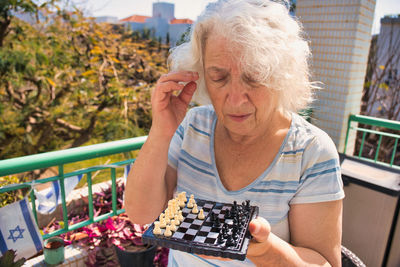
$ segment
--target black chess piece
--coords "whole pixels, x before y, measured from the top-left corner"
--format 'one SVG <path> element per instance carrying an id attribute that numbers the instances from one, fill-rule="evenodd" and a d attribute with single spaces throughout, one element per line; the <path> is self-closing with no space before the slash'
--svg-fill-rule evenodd
<path id="1" fill-rule="evenodd" d="M 232 235 L 229 235 L 226 242 L 226 246 L 232 246 L 236 243 L 235 242 L 233 238 Z"/>
<path id="2" fill-rule="evenodd" d="M 224 215 L 224 219 L 229 219 L 230 218 L 229 214 L 230 212 L 228 209 Z"/>
<path id="3" fill-rule="evenodd" d="M 221 224 L 220 220 L 218 216 L 216 216 L 216 219 L 214 221 L 214 226 L 216 227 L 220 227 L 221 225 Z"/>
<path id="4" fill-rule="evenodd" d="M 217 240 L 219 244 L 221 244 L 225 242 L 225 239 L 223 234 L 221 232 L 218 237 L 218 240 Z"/>
<path id="5" fill-rule="evenodd" d="M 210 214 L 210 221 L 213 222 L 215 221 L 215 213 L 211 211 Z"/>
<path id="6" fill-rule="evenodd" d="M 246 200 L 246 209 L 245 207 L 246 211 L 250 211 L 251 210 L 250 205 L 250 200 Z"/>

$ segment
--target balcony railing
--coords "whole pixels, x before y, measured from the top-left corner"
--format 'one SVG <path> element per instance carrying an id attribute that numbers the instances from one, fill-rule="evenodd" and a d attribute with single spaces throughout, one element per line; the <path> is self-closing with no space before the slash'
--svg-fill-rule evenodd
<path id="1" fill-rule="evenodd" d="M 57 166 L 59 175 L 34 181 L 34 183 L 46 183 L 56 181 L 60 181 L 61 198 L 63 217 L 63 228 L 44 235 L 43 239 L 69 232 L 88 225 L 92 223 L 101 221 L 113 216 L 123 213 L 125 209 L 117 209 L 116 178 L 116 167 L 95 166 L 81 170 L 65 173 L 63 165 L 82 161 L 127 152 L 138 150 L 142 147 L 147 137 L 145 136 L 135 138 L 69 149 L 4 160 L 0 161 L 0 177 L 8 175 L 16 174 Z M 396 152 L 400 135 L 383 131 L 375 130 L 354 126 L 355 122 L 356 123 L 394 130 L 400 130 L 400 122 L 381 119 L 358 115 L 350 115 L 349 119 L 344 152 L 346 153 L 350 131 L 359 131 L 363 133 L 358 158 L 369 161 L 372 161 L 400 169 L 400 167 L 394 164 Z M 64 182 L 67 178 L 86 173 L 88 189 L 88 211 L 89 219 L 72 225 L 68 224 L 67 206 L 65 192 Z M 92 190 L 92 173 L 96 172 L 105 169 L 110 169 L 112 197 L 112 211 L 95 217 L 94 214 Z M 383 136 L 394 138 L 395 142 L 390 163 L 385 163 L 378 160 L 379 151 Z M 379 137 L 374 159 L 370 159 L 362 157 L 362 153 L 365 139 L 368 133 L 377 134 Z M 0 188 L 0 194 L 26 188 L 32 188 L 32 182 L 24 183 L 6 186 Z M 38 223 L 35 201 L 35 195 L 33 190 L 30 191 L 30 197 L 32 208 L 36 221 Z M 136 159 L 130 159 L 111 164 L 115 166 L 123 166 L 132 163 Z"/>
<path id="2" fill-rule="evenodd" d="M 362 137 L 360 146 L 358 152 L 355 156 L 360 159 L 373 162 L 384 165 L 389 166 L 393 168 L 400 169 L 400 166 L 395 164 L 395 158 L 399 141 L 400 135 L 395 133 L 387 132 L 388 129 L 400 132 L 400 122 L 384 119 L 360 115 L 350 115 L 349 117 L 347 131 L 346 135 L 344 151 L 345 155 L 348 147 L 348 140 L 350 131 L 362 132 Z M 382 137 L 393 138 L 394 140 L 394 145 L 392 149 L 391 155 L 390 162 L 385 162 L 378 159 L 382 142 Z M 362 155 L 367 134 L 374 134 L 380 137 L 379 138 L 376 146 L 375 153 L 373 159 L 362 156 Z M 381 130 L 365 128 L 369 126 L 373 127 L 377 127 L 380 129 L 384 128 L 385 131 Z M 356 123 L 366 125 L 363 127 L 355 126 Z"/>
<path id="3" fill-rule="evenodd" d="M 60 181 L 60 186 L 64 227 L 60 229 L 43 236 L 43 239 L 45 239 L 71 231 L 108 218 L 123 213 L 125 209 L 117 209 L 116 176 L 116 167 L 96 166 L 81 170 L 64 173 L 64 165 L 85 160 L 138 150 L 143 146 L 147 136 L 134 138 L 128 139 L 93 145 L 39 154 L 0 161 L 0 177 L 45 168 L 56 166 L 58 167 L 58 175 L 51 177 L 34 181 L 36 184 L 56 181 Z M 89 219 L 72 225 L 68 225 L 67 208 L 64 181 L 70 177 L 81 174 L 87 174 L 88 196 L 88 207 Z M 111 212 L 94 217 L 93 199 L 92 192 L 92 173 L 103 169 L 110 169 L 111 173 L 112 201 L 112 210 Z M 6 186 L 0 188 L 0 194 L 26 188 L 32 188 L 32 181 L 24 183 Z M 34 191 L 31 189 L 30 198 L 36 223 L 38 223 Z M 130 159 L 124 161 L 116 162 L 111 165 L 115 166 L 122 166 L 133 163 L 135 159 Z"/>

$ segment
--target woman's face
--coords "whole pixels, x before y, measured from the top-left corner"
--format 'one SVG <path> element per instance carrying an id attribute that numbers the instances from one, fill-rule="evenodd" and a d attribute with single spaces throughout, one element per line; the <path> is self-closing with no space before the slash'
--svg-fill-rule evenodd
<path id="1" fill-rule="evenodd" d="M 231 49 L 226 39 L 216 36 L 210 36 L 206 42 L 204 54 L 204 72 L 207 89 L 219 121 L 229 133 L 241 136 L 249 136 L 264 132 L 268 126 L 268 122 L 271 120 L 277 105 L 276 95 L 269 89 L 256 82 L 250 73 L 245 73 L 241 67 L 237 59 L 240 58 L 240 49 Z"/>

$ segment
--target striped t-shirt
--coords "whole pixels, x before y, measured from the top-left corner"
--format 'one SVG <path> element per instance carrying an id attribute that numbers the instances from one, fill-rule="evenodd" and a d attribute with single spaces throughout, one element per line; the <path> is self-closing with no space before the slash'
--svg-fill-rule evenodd
<path id="1" fill-rule="evenodd" d="M 169 165 L 177 170 L 177 192 L 186 191 L 188 195 L 193 194 L 196 198 L 212 200 L 219 202 L 231 203 L 235 200 L 239 203 L 247 199 L 251 200 L 251 205 L 259 206 L 259 216 L 263 217 L 270 222 L 273 233 L 289 243 L 290 235 L 288 221 L 288 212 L 291 204 L 321 202 L 341 199 L 344 197 L 338 155 L 335 145 L 326 133 L 306 121 L 298 115 L 293 113 L 290 128 L 285 139 L 273 161 L 257 179 L 247 186 L 237 191 L 228 191 L 221 182 L 216 166 L 214 147 L 214 135 L 217 119 L 216 114 L 212 106 L 204 106 L 191 109 L 177 130 L 171 142 L 168 155 Z M 169 266 L 220 266 L 254 266 L 250 261 L 228 261 L 206 260 L 196 255 L 170 250 Z"/>

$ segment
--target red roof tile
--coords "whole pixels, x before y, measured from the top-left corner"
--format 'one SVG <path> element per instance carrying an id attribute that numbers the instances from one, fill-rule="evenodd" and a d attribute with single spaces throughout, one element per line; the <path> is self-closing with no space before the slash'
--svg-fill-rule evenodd
<path id="1" fill-rule="evenodd" d="M 120 21 L 125 22 L 133 22 L 144 23 L 147 18 L 151 18 L 148 16 L 137 15 L 134 15 L 130 16 L 126 18 L 120 20 Z"/>
<path id="2" fill-rule="evenodd" d="M 193 20 L 187 19 L 172 19 L 170 22 L 170 24 L 193 24 Z"/>

